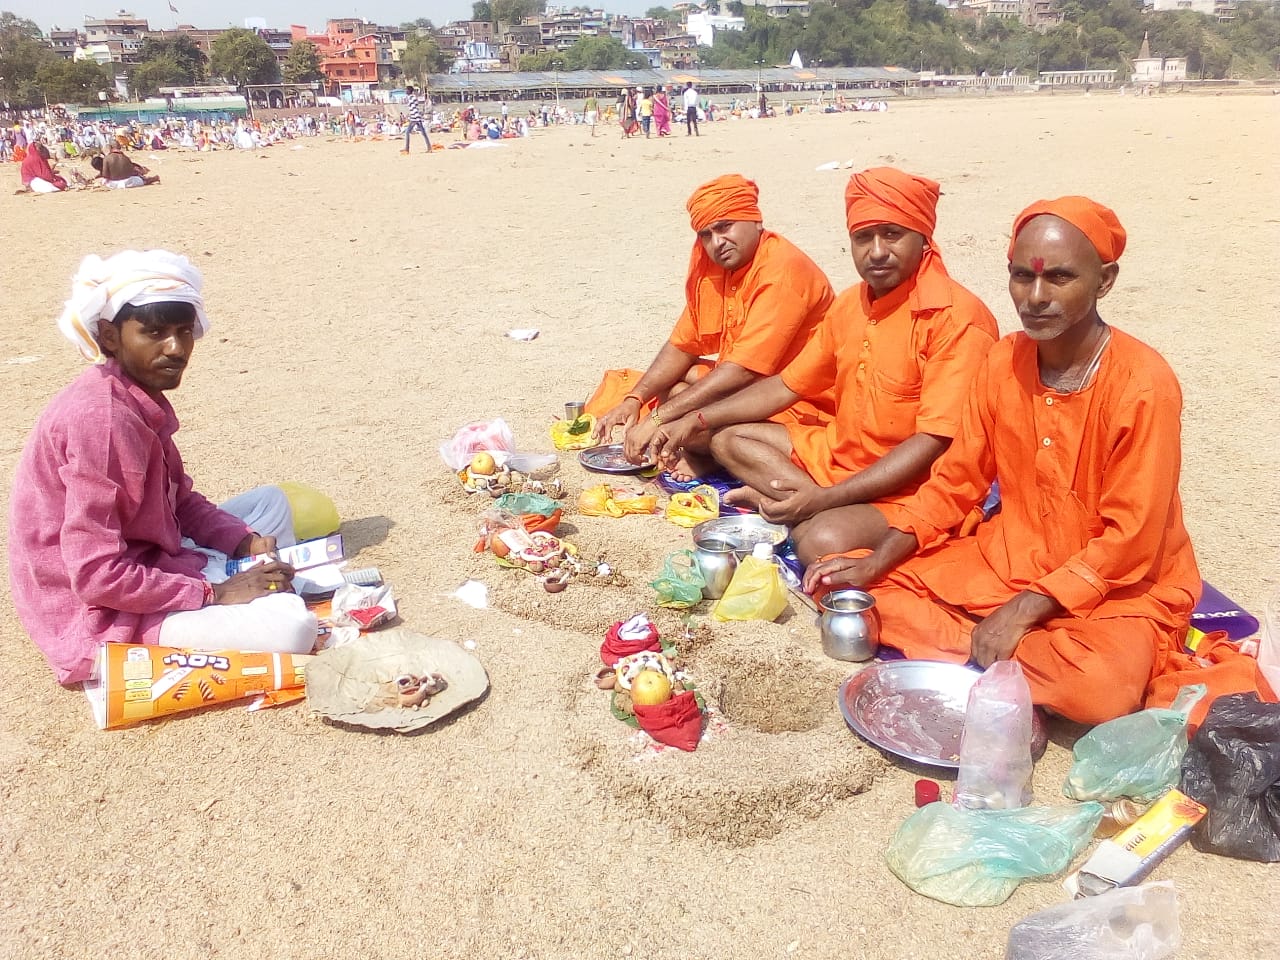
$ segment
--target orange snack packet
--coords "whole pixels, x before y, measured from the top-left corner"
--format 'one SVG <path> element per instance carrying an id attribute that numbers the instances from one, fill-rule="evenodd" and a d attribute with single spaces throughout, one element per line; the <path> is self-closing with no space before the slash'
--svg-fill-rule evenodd
<path id="1" fill-rule="evenodd" d="M 83 685 L 99 729 L 111 729 L 128 726 L 142 721 L 263 694 L 272 691 L 300 689 L 305 685 L 305 666 L 312 656 L 227 650 L 219 651 L 198 651 L 143 644 L 104 643 L 99 653 L 97 677 Z"/>

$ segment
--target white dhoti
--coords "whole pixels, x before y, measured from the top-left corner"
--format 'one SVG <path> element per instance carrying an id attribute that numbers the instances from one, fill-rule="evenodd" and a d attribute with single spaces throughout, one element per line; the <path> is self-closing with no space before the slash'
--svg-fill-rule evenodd
<path id="1" fill-rule="evenodd" d="M 158 643 L 163 646 L 204 650 L 231 649 L 300 654 L 311 652 L 317 638 L 317 620 L 298 595 L 285 593 L 262 597 L 246 604 L 213 605 L 197 610 L 176 612 L 166 616 L 160 627 Z M 279 487 L 263 486 L 240 495 L 219 506 L 240 519 L 262 536 L 274 536 L 280 547 L 294 545 L 292 514 L 285 493 Z M 219 583 L 228 579 L 226 571 L 227 555 L 185 541 L 185 545 L 209 556 L 204 575 L 211 583 Z"/>
<path id="2" fill-rule="evenodd" d="M 110 189 L 125 189 L 141 187 L 146 184 L 141 176 L 132 176 L 118 180 L 109 180 L 105 181 L 105 186 Z"/>

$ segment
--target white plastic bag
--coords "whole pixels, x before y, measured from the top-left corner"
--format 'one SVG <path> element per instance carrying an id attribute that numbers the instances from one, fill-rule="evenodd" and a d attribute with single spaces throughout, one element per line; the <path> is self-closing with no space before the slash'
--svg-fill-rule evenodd
<path id="1" fill-rule="evenodd" d="M 1104 894 L 1059 905 L 1026 917 L 1011 929 L 1004 960 L 1163 960 L 1173 956 L 1180 944 L 1179 914 L 1176 890 L 1171 880 L 1134 887 L 1117 888 Z"/>
<path id="2" fill-rule="evenodd" d="M 502 418 L 470 423 L 458 429 L 451 439 L 441 444 L 439 449 L 442 459 L 452 470 L 457 471 L 469 465 L 474 455 L 482 451 L 493 453 L 511 453 L 514 449 L 514 438 L 510 428 Z"/>
<path id="3" fill-rule="evenodd" d="M 1280 693 L 1280 591 L 1276 591 L 1266 605 L 1258 655 L 1258 660 L 1263 673 L 1274 690 Z"/>
<path id="4" fill-rule="evenodd" d="M 958 775 L 953 803 L 957 808 L 994 810 L 1024 807 L 1031 802 L 1033 761 L 1031 753 L 1033 711 L 1030 690 L 1017 661 L 1003 660 L 993 663 L 974 684 L 970 692 L 961 744 Z"/>

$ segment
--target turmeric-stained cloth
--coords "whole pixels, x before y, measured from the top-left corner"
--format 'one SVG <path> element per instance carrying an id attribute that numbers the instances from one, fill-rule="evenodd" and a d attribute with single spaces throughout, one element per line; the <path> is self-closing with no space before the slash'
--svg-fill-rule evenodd
<path id="1" fill-rule="evenodd" d="M 1080 391 L 1064 395 L 1040 384 L 1036 344 L 1021 332 L 1000 340 L 978 372 L 955 440 L 914 498 L 885 510 L 890 526 L 915 534 L 923 551 L 873 588 L 883 619 L 883 640 L 914 658 L 966 661 L 975 620 L 988 616 L 1023 589 L 1053 597 L 1066 611 L 1027 634 L 1016 649 L 1036 702 L 1079 722 L 1097 723 L 1141 708 L 1146 688 L 1181 647 L 1201 582 L 1179 500 L 1181 392 L 1175 376 L 1159 353 L 1115 328 L 1095 379 Z M 985 496 L 998 475 L 1002 510 L 970 536 L 952 539 L 950 533 Z"/>

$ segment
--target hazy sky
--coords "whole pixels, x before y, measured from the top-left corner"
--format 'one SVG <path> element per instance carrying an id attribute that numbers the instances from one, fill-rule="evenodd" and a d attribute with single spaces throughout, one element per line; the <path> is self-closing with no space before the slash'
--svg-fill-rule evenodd
<path id="1" fill-rule="evenodd" d="M 0 8 L 35 21 L 46 32 L 54 25 L 66 29 L 82 27 L 85 16 L 100 17 L 113 16 L 121 7 L 146 20 L 155 28 L 170 28 L 177 23 L 189 23 L 198 27 L 241 26 L 247 17 L 264 18 L 270 27 L 285 28 L 296 22 L 318 31 L 329 17 L 359 16 L 378 23 L 394 25 L 426 16 L 437 24 L 470 17 L 471 0 L 294 0 L 171 0 L 180 13 L 170 13 L 168 0 L 136 0 L 131 3 L 113 0 L 0 0 Z M 638 15 L 660 3 L 656 0 L 611 0 L 605 7 L 608 11 Z M 575 6 L 573 0 L 563 6 Z"/>

